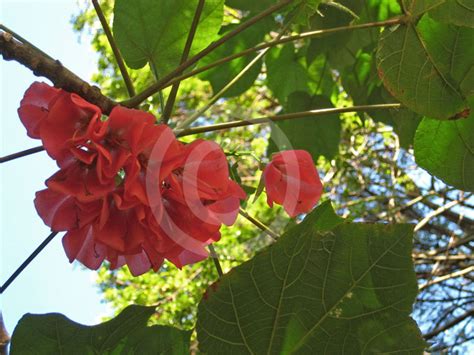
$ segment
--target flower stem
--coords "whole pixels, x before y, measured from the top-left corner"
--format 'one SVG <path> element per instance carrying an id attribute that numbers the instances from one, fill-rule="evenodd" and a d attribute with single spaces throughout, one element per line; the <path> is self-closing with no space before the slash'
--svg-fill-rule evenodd
<path id="1" fill-rule="evenodd" d="M 218 255 L 213 245 L 211 243 L 208 247 L 210 252 L 210 255 L 213 261 L 217 271 L 219 278 L 221 278 L 224 274 L 221 266 L 219 260 Z"/>
<path id="2" fill-rule="evenodd" d="M 122 57 L 119 49 L 116 43 L 107 21 L 103 12 L 97 0 L 91 0 L 94 7 L 102 27 L 110 45 L 120 71 L 126 86 L 129 96 L 131 97 L 135 96 L 136 93 Z"/>
<path id="3" fill-rule="evenodd" d="M 284 7 L 294 0 L 281 0 L 281 1 L 236 27 L 235 29 L 229 32 L 203 50 L 180 65 L 170 73 L 140 93 L 129 99 L 121 103 L 123 105 L 127 107 L 136 107 L 147 98 L 153 95 L 163 88 L 172 79 L 197 62 L 218 47 L 259 21 Z"/>
<path id="4" fill-rule="evenodd" d="M 51 242 L 58 233 L 59 232 L 52 232 L 33 252 L 18 268 L 8 279 L 0 288 L 0 294 L 4 294 L 3 293 L 8 287 L 21 273 L 35 258 L 36 256 L 40 254 L 43 249 Z"/>
<path id="5" fill-rule="evenodd" d="M 390 104 L 384 104 L 366 105 L 337 108 L 329 108 L 300 112 L 284 114 L 276 116 L 270 116 L 252 119 L 233 121 L 198 127 L 190 128 L 175 131 L 176 137 L 181 137 L 201 133 L 222 130 L 258 124 L 265 124 L 279 121 L 309 117 L 315 117 L 323 115 L 339 113 L 356 112 L 383 109 L 397 109 L 401 107 L 401 104 L 397 103 L 392 103 Z"/>
<path id="6" fill-rule="evenodd" d="M 279 237 L 279 235 L 262 222 L 257 219 L 256 218 L 249 215 L 246 211 L 241 208 L 240 207 L 239 214 L 241 215 L 260 229 L 272 238 L 272 239 L 277 240 Z"/>
<path id="7" fill-rule="evenodd" d="M 182 65 L 188 58 L 189 54 L 200 19 L 205 2 L 205 0 L 199 0 L 188 35 L 182 55 L 180 62 Z M 176 81 L 173 85 L 169 95 L 167 99 L 165 108 L 163 113 L 162 118 L 163 123 L 167 124 L 172 113 L 173 108 L 176 98 L 178 90 L 180 85 L 180 81 Z M 178 73 L 181 74 L 182 72 Z"/>

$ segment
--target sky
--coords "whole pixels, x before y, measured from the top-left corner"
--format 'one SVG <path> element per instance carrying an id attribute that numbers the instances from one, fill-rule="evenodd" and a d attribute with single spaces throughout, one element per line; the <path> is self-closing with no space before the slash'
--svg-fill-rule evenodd
<path id="1" fill-rule="evenodd" d="M 97 272 L 83 269 L 79 264 L 70 264 L 62 248 L 61 239 L 62 235 L 58 235 L 46 248 L 9 287 L 0 297 L 0 304 L 7 330 L 11 333 L 24 313 L 39 313 L 60 312 L 76 322 L 90 325 L 98 323 L 102 317 L 111 314 L 111 310 L 103 303 L 94 282 Z M 55 162 L 42 152 L 0 165 L 0 281 L 2 285 L 14 271 L 49 234 L 50 230 L 37 215 L 33 203 L 35 192 L 44 188 L 44 181 L 57 170 Z M 89 80 L 96 66 L 97 55 L 93 51 L 86 35 L 79 44 L 78 34 L 74 33 L 70 21 L 72 14 L 78 13 L 78 6 L 75 0 L 0 0 L 0 23 L 13 30 L 63 64 L 84 79 Z M 13 61 L 7 62 L 0 58 L 0 157 L 19 151 L 40 145 L 40 141 L 29 138 L 17 115 L 17 108 L 26 89 L 35 81 L 50 82 L 46 79 L 35 77 L 30 70 Z"/>

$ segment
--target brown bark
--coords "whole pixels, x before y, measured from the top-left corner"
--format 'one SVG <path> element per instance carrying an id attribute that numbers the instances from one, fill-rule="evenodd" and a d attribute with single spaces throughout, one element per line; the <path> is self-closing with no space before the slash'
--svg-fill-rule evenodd
<path id="1" fill-rule="evenodd" d="M 0 311 L 0 355 L 5 355 L 8 353 L 7 350 L 8 344 L 10 340 L 10 337 L 5 327 L 2 314 Z"/>
<path id="2" fill-rule="evenodd" d="M 89 102 L 98 106 L 105 114 L 109 114 L 112 108 L 118 104 L 102 94 L 99 88 L 89 84 L 65 67 L 57 60 L 53 59 L 26 43 L 22 43 L 16 39 L 8 32 L 0 31 L 0 53 L 6 61 L 13 60 L 22 64 L 31 70 L 37 76 L 43 76 L 52 81 L 55 86 L 77 94 Z"/>

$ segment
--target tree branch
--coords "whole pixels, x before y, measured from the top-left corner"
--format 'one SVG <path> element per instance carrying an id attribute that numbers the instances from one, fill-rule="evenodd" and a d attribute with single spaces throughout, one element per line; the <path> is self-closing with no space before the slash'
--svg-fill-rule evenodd
<path id="1" fill-rule="evenodd" d="M 460 316 L 455 318 L 448 322 L 444 325 L 437 328 L 431 331 L 424 335 L 425 340 L 429 340 L 431 339 L 440 333 L 441 333 L 454 326 L 460 323 L 469 317 L 474 316 L 474 308 L 473 308 L 468 311 Z"/>
<path id="2" fill-rule="evenodd" d="M 43 76 L 52 81 L 55 86 L 77 94 L 89 102 L 98 106 L 105 114 L 109 114 L 112 108 L 118 104 L 102 94 L 98 87 L 92 86 L 80 78 L 61 64 L 58 60 L 54 60 L 44 54 L 26 43 L 23 43 L 14 38 L 10 33 L 4 31 L 0 31 L 0 53 L 6 61 L 12 60 L 16 61 L 30 69 L 37 76 Z"/>
<path id="3" fill-rule="evenodd" d="M 426 283 L 422 284 L 419 288 L 420 291 L 434 284 L 436 284 L 445 281 L 449 279 L 460 277 L 469 273 L 474 272 L 474 266 L 470 266 L 466 268 L 449 274 L 438 277 L 426 282 Z"/>

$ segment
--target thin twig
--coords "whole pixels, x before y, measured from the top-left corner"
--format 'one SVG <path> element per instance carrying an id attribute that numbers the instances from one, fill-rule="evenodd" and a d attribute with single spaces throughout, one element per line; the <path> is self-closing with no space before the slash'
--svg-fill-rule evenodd
<path id="1" fill-rule="evenodd" d="M 196 134 L 233 128 L 259 124 L 266 124 L 279 121 L 309 117 L 315 117 L 323 115 L 333 114 L 337 113 L 356 112 L 371 110 L 395 108 L 400 108 L 402 104 L 395 103 L 393 104 L 385 104 L 365 105 L 337 108 L 329 108 L 300 112 L 284 114 L 276 116 L 270 116 L 252 119 L 233 121 L 211 125 L 190 128 L 175 132 L 177 137 L 181 137 Z"/>
<path id="2" fill-rule="evenodd" d="M 116 43 L 107 21 L 103 12 L 97 0 L 91 0 L 94 7 L 102 27 L 110 45 L 120 71 L 125 83 L 129 96 L 132 97 L 136 95 L 133 85 L 127 70 L 123 59 L 119 49 Z"/>
<path id="3" fill-rule="evenodd" d="M 180 62 L 180 65 L 184 63 L 188 58 L 189 54 L 194 38 L 201 17 L 202 11 L 206 0 L 199 0 L 188 35 L 182 55 Z M 167 100 L 165 108 L 162 117 L 163 122 L 166 124 L 171 116 L 173 108 L 176 98 L 177 94 L 180 84 L 179 80 L 173 85 Z M 182 72 L 178 73 L 181 74 Z"/>
<path id="4" fill-rule="evenodd" d="M 164 88 L 169 81 L 197 62 L 218 47 L 259 21 L 284 7 L 294 0 L 283 0 L 278 3 L 270 7 L 238 26 L 233 30 L 229 32 L 218 40 L 214 42 L 206 48 L 180 65 L 174 70 L 140 93 L 128 100 L 123 101 L 121 104 L 127 107 L 135 107 L 148 98 Z"/>
<path id="5" fill-rule="evenodd" d="M 224 274 L 219 260 L 218 255 L 213 245 L 211 243 L 208 247 L 210 251 L 210 255 L 213 261 L 217 271 L 219 278 L 221 278 Z"/>
<path id="6" fill-rule="evenodd" d="M 240 214 L 268 235 L 273 239 L 276 240 L 279 238 L 279 235 L 271 229 L 266 225 L 254 217 L 250 216 L 246 211 L 241 208 L 239 211 Z"/>
<path id="7" fill-rule="evenodd" d="M 15 153 L 2 157 L 0 157 L 0 163 L 3 163 L 14 160 L 18 158 L 24 157 L 38 152 L 44 151 L 46 149 L 42 146 L 38 146 L 38 147 L 31 148 L 26 150 Z"/>
<path id="8" fill-rule="evenodd" d="M 256 46 L 220 59 L 216 61 L 195 69 L 186 73 L 180 75 L 174 78 L 162 85 L 161 89 L 172 85 L 183 80 L 196 75 L 220 65 L 236 59 L 264 49 L 274 47 L 278 45 L 300 40 L 319 37 L 345 31 L 366 29 L 368 28 L 389 26 L 403 23 L 404 19 L 402 18 L 396 18 L 378 22 L 373 22 L 356 25 L 344 26 L 307 32 L 295 35 L 282 37 L 283 38 L 262 43 Z"/>
<path id="9" fill-rule="evenodd" d="M 474 272 L 474 266 L 471 266 L 464 269 L 445 275 L 435 278 L 421 285 L 419 288 L 420 291 L 432 285 L 445 281 L 449 279 L 460 277 L 469 273 Z"/>
<path id="10" fill-rule="evenodd" d="M 460 323 L 469 317 L 470 317 L 474 316 L 474 308 L 473 308 L 468 311 L 460 316 L 455 318 L 448 322 L 444 325 L 425 334 L 424 337 L 427 340 L 429 340 L 448 329 Z"/>
<path id="11" fill-rule="evenodd" d="M 443 206 L 440 207 L 434 211 L 430 213 L 425 217 L 415 226 L 414 231 L 416 232 L 422 228 L 433 218 L 439 215 L 444 213 L 446 211 L 459 204 L 465 199 L 463 198 L 461 199 L 455 200 L 448 203 Z"/>
<path id="12" fill-rule="evenodd" d="M 58 233 L 59 232 L 52 232 L 33 252 L 18 268 L 7 280 L 0 288 L 0 294 L 4 294 L 3 293 L 8 287 L 21 273 L 35 258 L 54 238 Z"/>

